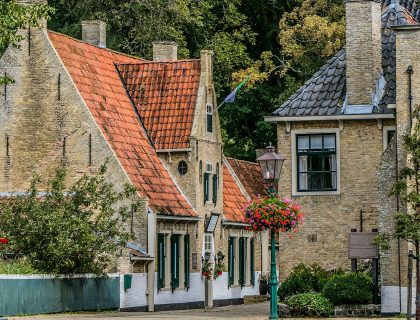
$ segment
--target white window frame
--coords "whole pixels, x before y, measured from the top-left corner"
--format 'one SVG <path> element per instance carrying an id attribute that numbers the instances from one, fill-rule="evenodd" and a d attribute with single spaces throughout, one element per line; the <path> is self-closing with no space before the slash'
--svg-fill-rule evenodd
<path id="1" fill-rule="evenodd" d="M 180 231 L 173 231 L 175 232 L 163 230 L 157 233 L 165 235 L 164 245 L 165 257 L 164 255 L 165 265 L 165 287 L 160 289 L 163 291 L 167 291 L 171 290 L 170 284 L 171 280 L 171 238 L 172 234 L 176 234 L 180 235 L 180 244 L 179 248 L 180 252 L 179 271 L 179 286 L 174 291 L 185 290 L 185 284 L 184 286 L 185 278 L 184 270 L 185 262 L 184 237 L 186 234 L 186 232 Z"/>
<path id="2" fill-rule="evenodd" d="M 318 196 L 339 195 L 340 193 L 340 154 L 340 132 L 339 128 L 324 128 L 320 129 L 300 129 L 291 131 L 291 142 L 292 164 L 292 196 Z M 298 172 L 297 163 L 297 135 L 304 134 L 330 134 L 332 133 L 336 135 L 336 146 L 337 172 L 336 170 L 337 178 L 337 189 L 333 191 L 314 191 L 302 192 L 298 191 L 297 170 Z"/>
<path id="3" fill-rule="evenodd" d="M 395 135 L 397 133 L 396 130 L 396 126 L 384 126 L 383 129 L 383 151 L 385 151 L 388 145 L 388 132 L 391 131 L 395 131 Z"/>

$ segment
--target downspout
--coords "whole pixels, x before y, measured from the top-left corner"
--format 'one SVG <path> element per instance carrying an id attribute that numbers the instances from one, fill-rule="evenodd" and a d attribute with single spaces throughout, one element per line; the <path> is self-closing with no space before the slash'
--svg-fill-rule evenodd
<path id="1" fill-rule="evenodd" d="M 154 312 L 155 303 L 154 299 L 155 293 L 155 258 L 147 264 L 147 303 L 149 312 Z M 156 228 L 156 216 L 149 207 L 147 210 L 147 251 L 150 257 L 155 257 L 155 250 Z"/>
<path id="2" fill-rule="evenodd" d="M 400 315 L 402 312 L 402 298 L 401 293 L 402 295 L 401 288 L 401 250 L 400 239 L 398 236 L 397 243 L 398 263 L 398 271 L 399 301 L 399 305 Z M 396 130 L 396 136 L 395 153 L 396 167 L 395 172 L 396 176 L 395 179 L 397 183 L 398 181 L 399 166 L 398 163 L 398 133 Z M 396 207 L 398 213 L 400 209 L 399 201 L 399 197 L 397 193 L 396 198 Z M 397 114 L 396 109 L 394 113 L 395 117 L 395 121 L 397 124 Z"/>
<path id="3" fill-rule="evenodd" d="M 412 124 L 412 104 L 413 100 L 412 89 L 412 76 L 414 71 L 413 70 L 412 66 L 408 66 L 406 72 L 408 75 L 408 87 L 409 93 L 408 97 L 409 103 L 409 118 L 410 130 L 411 132 Z"/>

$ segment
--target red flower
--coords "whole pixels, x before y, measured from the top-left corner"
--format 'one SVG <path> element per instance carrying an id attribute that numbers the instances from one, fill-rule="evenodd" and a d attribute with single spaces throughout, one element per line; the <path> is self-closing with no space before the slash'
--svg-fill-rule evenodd
<path id="1" fill-rule="evenodd" d="M 0 244 L 8 244 L 9 242 L 10 241 L 6 238 L 0 238 Z"/>
<path id="2" fill-rule="evenodd" d="M 222 274 L 222 271 L 218 271 L 217 274 L 219 276 L 223 275 Z"/>

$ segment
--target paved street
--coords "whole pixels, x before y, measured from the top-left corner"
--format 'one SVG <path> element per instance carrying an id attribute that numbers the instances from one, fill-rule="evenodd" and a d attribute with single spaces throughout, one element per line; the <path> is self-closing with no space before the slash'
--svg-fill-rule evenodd
<path id="1" fill-rule="evenodd" d="M 88 313 L 59 314 L 51 315 L 30 316 L 20 317 L 8 317 L 9 320 L 13 319 L 18 320 L 37 320 L 44 319 L 49 320 L 58 319 L 68 320 L 96 319 L 111 320 L 115 319 L 144 320 L 163 320 L 172 319 L 179 320 L 184 319 L 188 320 L 193 319 L 207 320 L 228 319 L 245 319 L 264 320 L 268 319 L 269 302 L 264 302 L 264 303 L 245 305 L 223 307 L 206 310 L 201 309 L 177 311 L 171 311 L 150 313 L 140 312 L 137 313 L 133 312 L 128 313 L 126 312 L 110 312 Z M 344 318 L 340 320 L 348 320 L 350 318 Z M 309 320 L 311 318 L 305 318 L 305 320 Z M 333 318 L 337 320 L 341 318 Z"/>

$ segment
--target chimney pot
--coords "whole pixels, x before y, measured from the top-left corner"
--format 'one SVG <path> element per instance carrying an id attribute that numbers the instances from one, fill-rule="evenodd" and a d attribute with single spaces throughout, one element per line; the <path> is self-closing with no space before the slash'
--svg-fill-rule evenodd
<path id="1" fill-rule="evenodd" d="M 176 61 L 177 59 L 177 50 L 178 46 L 175 42 L 171 41 L 159 41 L 157 42 L 153 42 L 153 61 Z"/>
<path id="2" fill-rule="evenodd" d="M 104 48 L 106 47 L 106 24 L 104 21 L 98 20 L 88 20 L 82 22 L 82 40 L 88 43 L 99 47 Z"/>

